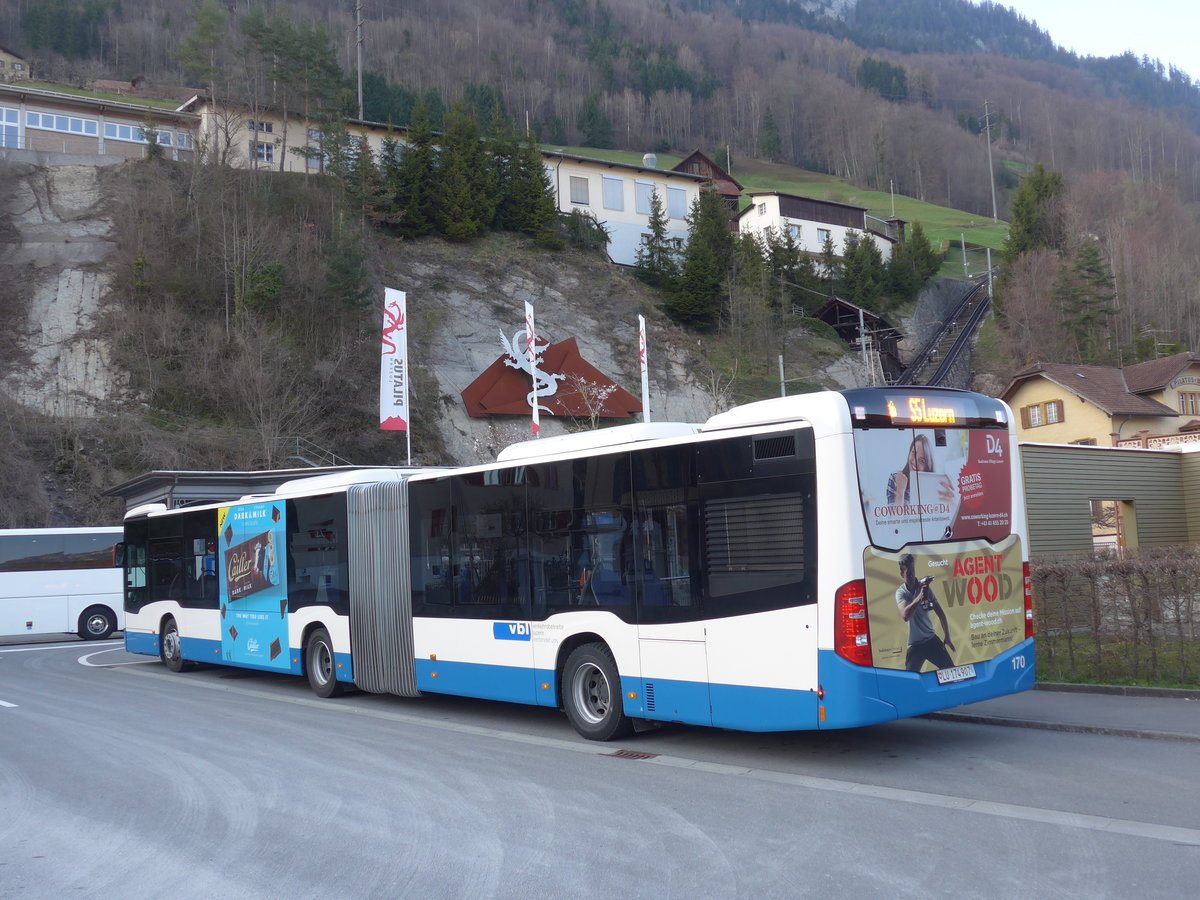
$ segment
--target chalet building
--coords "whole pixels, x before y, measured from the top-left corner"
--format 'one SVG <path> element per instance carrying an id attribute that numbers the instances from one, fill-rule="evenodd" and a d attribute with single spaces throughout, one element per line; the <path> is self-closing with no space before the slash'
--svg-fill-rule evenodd
<path id="1" fill-rule="evenodd" d="M 748 194 L 751 203 L 735 218 L 739 232 L 765 235 L 769 229 L 780 235 L 790 233 L 802 252 L 818 256 L 822 251 L 826 240 L 831 238 L 835 250 L 840 254 L 845 245 L 846 236 L 852 231 L 874 242 L 885 263 L 890 261 L 894 244 L 903 239 L 903 220 L 894 219 L 884 224 L 889 228 L 877 229 L 869 224 L 866 207 L 775 192 L 752 192 Z"/>
<path id="2" fill-rule="evenodd" d="M 158 143 L 167 158 L 184 161 L 192 159 L 199 120 L 194 114 L 151 105 L 72 95 L 31 88 L 16 82 L 0 83 L 0 147 L 54 153 L 111 156 L 132 159 L 145 157 L 149 143 Z"/>
<path id="3" fill-rule="evenodd" d="M 0 81 L 11 81 L 26 80 L 31 77 L 31 69 L 26 59 L 21 55 L 3 46 L 0 46 Z"/>
<path id="4" fill-rule="evenodd" d="M 1165 448 L 1200 443 L 1200 356 L 1187 352 L 1125 367 L 1077 366 L 1041 362 L 1018 373 L 1001 395 L 1018 414 L 1017 428 L 1020 441 L 1123 447 Z"/>
<path id="5" fill-rule="evenodd" d="M 694 150 L 671 170 L 705 177 L 710 183 L 711 189 L 717 192 L 725 202 L 731 214 L 736 216 L 744 189 L 742 185 L 708 156 L 698 150 Z"/>

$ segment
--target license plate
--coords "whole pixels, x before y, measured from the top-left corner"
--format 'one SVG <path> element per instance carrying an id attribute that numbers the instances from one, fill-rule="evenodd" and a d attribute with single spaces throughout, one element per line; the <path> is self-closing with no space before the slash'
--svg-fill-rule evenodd
<path id="1" fill-rule="evenodd" d="M 972 664 L 937 670 L 936 674 L 939 684 L 948 684 L 976 678 L 976 671 L 973 664 Z"/>

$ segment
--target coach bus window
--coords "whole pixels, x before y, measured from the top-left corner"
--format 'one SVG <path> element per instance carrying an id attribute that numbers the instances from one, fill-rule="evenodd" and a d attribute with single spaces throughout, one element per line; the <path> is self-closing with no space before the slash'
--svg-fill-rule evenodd
<path id="1" fill-rule="evenodd" d="M 453 526 L 450 500 L 449 479 L 439 479 L 435 481 L 413 483 L 410 487 L 410 545 L 412 592 L 414 612 L 419 615 L 446 615 L 446 608 L 451 604 L 453 578 L 450 540 Z"/>
<path id="2" fill-rule="evenodd" d="M 472 617 L 515 617 L 524 615 L 521 585 L 523 579 L 526 507 L 523 467 L 457 476 L 452 479 L 452 495 L 454 502 L 454 557 L 456 614 Z"/>
<path id="3" fill-rule="evenodd" d="M 6 536 L 0 543 L 0 572 L 9 571 L 31 571 L 63 569 L 63 535 L 48 534 L 46 535 L 18 535 Z"/>
<path id="4" fill-rule="evenodd" d="M 148 602 L 147 589 L 147 573 L 146 544 L 147 524 L 145 520 L 127 522 L 125 528 L 125 548 L 124 555 L 125 577 L 125 612 L 137 612 Z"/>

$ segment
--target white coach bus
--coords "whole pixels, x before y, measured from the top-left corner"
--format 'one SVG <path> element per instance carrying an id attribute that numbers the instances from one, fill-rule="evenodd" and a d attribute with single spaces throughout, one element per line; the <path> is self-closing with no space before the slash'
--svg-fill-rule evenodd
<path id="1" fill-rule="evenodd" d="M 122 528 L 118 527 L 0 530 L 0 636 L 66 633 L 76 634 L 85 639 L 102 639 L 123 628 L 122 572 L 117 563 L 115 548 L 121 540 Z"/>

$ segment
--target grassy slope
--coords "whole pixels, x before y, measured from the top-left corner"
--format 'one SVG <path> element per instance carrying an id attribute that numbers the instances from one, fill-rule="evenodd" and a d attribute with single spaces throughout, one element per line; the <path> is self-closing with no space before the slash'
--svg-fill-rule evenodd
<path id="1" fill-rule="evenodd" d="M 898 195 L 859 188 L 837 177 L 755 159 L 735 159 L 732 174 L 747 192 L 776 191 L 866 207 L 870 215 L 885 219 L 894 215 L 908 222 L 920 221 L 930 241 L 944 249 L 955 243 L 940 274 L 945 277 L 963 277 L 963 261 L 959 241 L 964 237 L 968 248 L 967 261 L 971 275 L 986 271 L 986 248 L 992 248 L 993 263 L 998 259 L 997 251 L 1002 247 L 1008 231 L 1008 223 Z M 566 148 L 545 146 L 553 149 L 584 156 L 636 165 L 642 165 L 642 154 L 630 151 L 606 150 L 584 147 Z M 684 157 L 658 153 L 658 168 L 670 169 Z"/>

